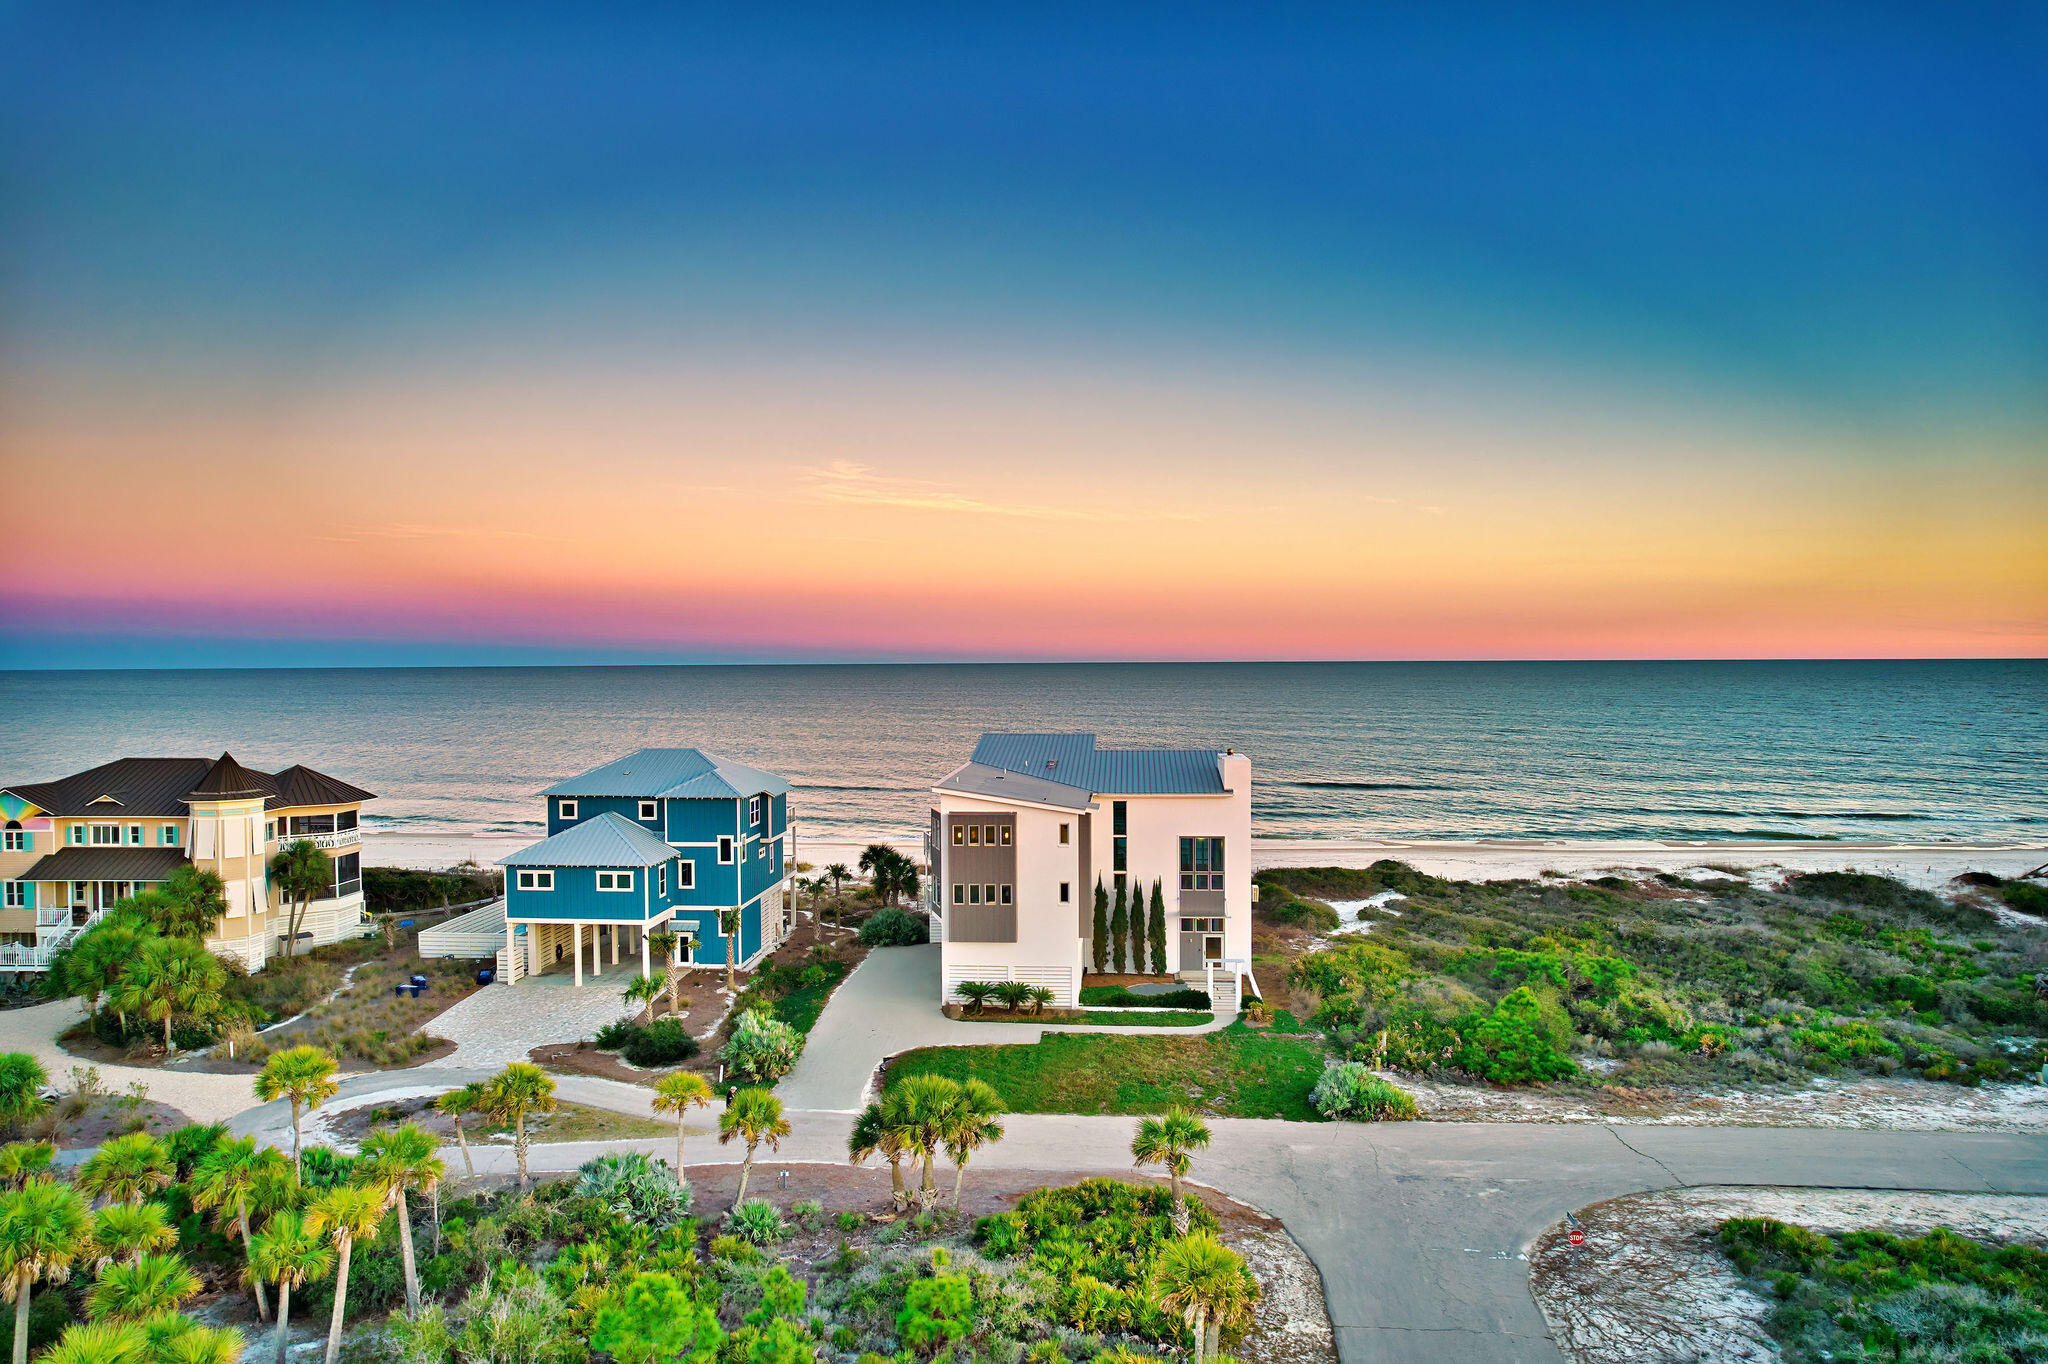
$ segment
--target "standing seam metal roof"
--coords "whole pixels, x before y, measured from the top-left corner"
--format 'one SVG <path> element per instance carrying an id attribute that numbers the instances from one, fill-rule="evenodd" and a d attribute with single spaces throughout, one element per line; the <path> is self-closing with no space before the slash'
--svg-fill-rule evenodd
<path id="1" fill-rule="evenodd" d="M 1042 734 L 984 733 L 973 752 L 972 763 L 1084 788 L 1099 794 L 1224 794 L 1217 749 L 1103 749 L 1092 732 Z"/>
<path id="2" fill-rule="evenodd" d="M 641 826 L 615 812 L 607 811 L 498 861 L 501 866 L 573 867 L 644 867 L 657 865 L 678 855 L 676 850 Z"/>
<path id="3" fill-rule="evenodd" d="M 540 794 L 546 796 L 637 798 L 735 798 L 758 794 L 787 795 L 789 783 L 778 776 L 692 748 L 646 748 L 545 788 Z"/>

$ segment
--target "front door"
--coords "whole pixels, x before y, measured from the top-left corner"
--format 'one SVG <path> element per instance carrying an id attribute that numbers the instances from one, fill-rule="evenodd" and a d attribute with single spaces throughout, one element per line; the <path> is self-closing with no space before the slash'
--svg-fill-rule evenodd
<path id="1" fill-rule="evenodd" d="M 1203 946 L 1203 955 L 1205 963 L 1221 963 L 1223 955 L 1223 940 L 1221 935 L 1205 935 Z"/>

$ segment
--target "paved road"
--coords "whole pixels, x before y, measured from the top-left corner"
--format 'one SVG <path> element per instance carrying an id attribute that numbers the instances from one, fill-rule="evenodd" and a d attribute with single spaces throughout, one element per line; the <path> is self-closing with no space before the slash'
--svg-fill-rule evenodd
<path id="1" fill-rule="evenodd" d="M 1558 1364 L 1563 1359 L 1530 1295 L 1526 1249 L 1567 1212 L 1622 1194 L 1690 1184 L 2048 1193 L 2048 1135 L 1983 1133 L 1900 1133 L 1798 1129 L 1415 1123 L 1374 1126 L 1217 1120 L 1214 1146 L 1197 1161 L 1195 1178 L 1280 1217 L 1320 1268 L 1344 1364 L 1414 1364 L 1451 1359 L 1479 1364 Z M 976 1157 L 977 1166 L 1056 1172 L 1126 1170 L 1133 1119 L 1022 1114 L 1008 1119 L 1006 1140 Z M 767 1162 L 792 1169 L 791 1197 L 803 1197 L 803 1162 L 841 1162 L 850 1117 L 842 1112 L 790 1111 L 794 1134 Z M 646 1090 L 580 1076 L 560 1080 L 563 1098 L 642 1115 L 649 1113 Z M 666 1155 L 667 1141 L 537 1146 L 534 1169 L 559 1172 L 621 1145 Z M 288 1144 L 289 1113 L 270 1104 L 238 1118 L 234 1126 Z M 401 1077 L 366 1077 L 344 1085 L 344 1096 L 362 1099 L 398 1083 Z M 510 1171 L 510 1149 L 477 1147 L 479 1169 Z M 456 1081 L 461 1073 L 427 1071 L 403 1075 L 405 1086 Z"/>

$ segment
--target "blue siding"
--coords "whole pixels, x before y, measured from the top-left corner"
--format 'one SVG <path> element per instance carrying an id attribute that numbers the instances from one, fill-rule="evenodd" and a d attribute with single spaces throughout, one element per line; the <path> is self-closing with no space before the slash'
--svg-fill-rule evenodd
<path id="1" fill-rule="evenodd" d="M 638 815 L 639 800 L 632 798 L 600 797 L 547 797 L 548 836 L 553 836 L 569 828 L 607 812 L 615 812 L 658 835 L 662 834 L 659 812 L 654 820 L 641 820 Z M 576 818 L 563 819 L 560 812 L 564 799 L 572 800 L 576 807 Z"/>
<path id="2" fill-rule="evenodd" d="M 555 889 L 548 891 L 518 889 L 516 868 L 508 869 L 507 916 L 512 919 L 591 920 L 641 922 L 657 916 L 674 902 L 673 872 L 667 895 L 653 890 L 655 868 L 619 868 L 633 871 L 637 880 L 631 892 L 599 891 L 596 887 L 597 869 L 584 867 L 554 868 Z"/>

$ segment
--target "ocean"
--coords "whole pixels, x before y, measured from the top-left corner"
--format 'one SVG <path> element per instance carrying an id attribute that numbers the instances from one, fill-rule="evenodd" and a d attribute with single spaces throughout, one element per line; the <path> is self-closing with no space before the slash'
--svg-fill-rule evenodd
<path id="1" fill-rule="evenodd" d="M 931 784 L 966 757 L 982 730 L 1095 730 L 1105 744 L 1233 746 L 1253 758 L 1257 837 L 1353 839 L 1765 839 L 2041 841 L 2048 827 L 2048 661 L 2034 661 L 698 666 L 192 671 L 0 672 L 0 783 L 54 778 L 123 755 L 213 756 L 224 749 L 262 769 L 302 762 L 379 792 L 365 822 L 378 829 L 523 835 L 540 828 L 538 788 L 643 745 L 699 746 L 789 777 L 797 817 L 810 837 L 915 836 Z"/>

